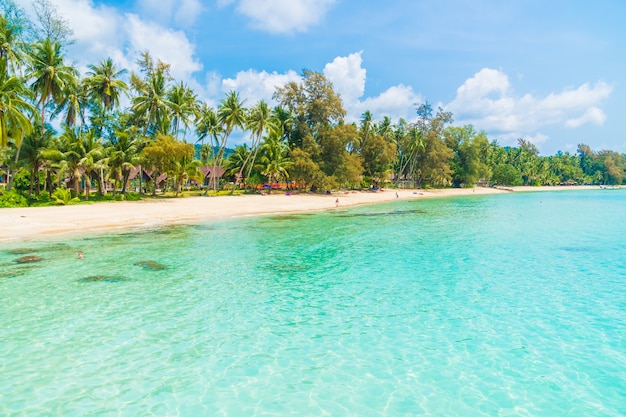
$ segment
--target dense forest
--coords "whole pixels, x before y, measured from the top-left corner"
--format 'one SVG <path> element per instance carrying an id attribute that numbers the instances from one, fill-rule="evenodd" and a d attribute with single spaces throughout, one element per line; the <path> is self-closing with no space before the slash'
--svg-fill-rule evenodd
<path id="1" fill-rule="evenodd" d="M 319 72 L 304 70 L 300 82 L 292 82 L 276 89 L 273 98 L 277 104 L 274 108 L 266 102 L 248 103 L 235 91 L 228 92 L 215 108 L 202 101 L 188 85 L 170 76 L 169 65 L 144 52 L 137 59 L 137 73 L 118 68 L 110 57 L 91 65 L 83 75 L 67 61 L 66 50 L 71 41 L 72 31 L 48 0 L 35 0 L 36 19 L 29 19 L 11 0 L 2 0 L 0 22 L 0 176 L 3 187 L 0 206 L 56 202 L 67 203 L 77 198 L 89 199 L 91 193 L 112 198 L 129 195 L 129 190 L 149 193 L 170 190 L 177 194 L 184 188 L 201 189 L 205 192 L 257 190 L 259 185 L 298 187 L 314 191 L 344 188 L 396 187 L 408 188 L 495 185 L 624 184 L 626 155 L 610 150 L 595 150 L 581 143 L 575 154 L 561 153 L 542 157 L 534 144 L 520 137 L 516 146 L 502 146 L 471 125 L 453 126 L 453 114 L 427 104 L 416 104 L 414 121 L 377 119 L 367 110 L 358 123 L 347 123 L 342 100 L 326 77 Z M 233 137 L 244 138 L 244 144 L 232 146 Z"/>

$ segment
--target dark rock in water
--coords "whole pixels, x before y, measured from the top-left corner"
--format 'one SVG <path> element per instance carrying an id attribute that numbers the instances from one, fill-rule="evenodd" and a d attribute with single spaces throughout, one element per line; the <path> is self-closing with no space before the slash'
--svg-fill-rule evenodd
<path id="1" fill-rule="evenodd" d="M 126 281 L 126 278 L 119 276 L 97 275 L 93 275 L 95 276 L 89 276 L 82 278 L 77 281 L 81 282 L 115 282 Z"/>
<path id="2" fill-rule="evenodd" d="M 144 269 L 149 270 L 164 270 L 168 268 L 164 265 L 154 261 L 141 261 L 134 264 L 136 266 L 140 266 Z"/>
<path id="3" fill-rule="evenodd" d="M 27 263 L 38 262 L 44 259 L 38 256 L 30 255 L 27 256 L 24 256 L 19 258 L 15 260 L 18 263 Z"/>

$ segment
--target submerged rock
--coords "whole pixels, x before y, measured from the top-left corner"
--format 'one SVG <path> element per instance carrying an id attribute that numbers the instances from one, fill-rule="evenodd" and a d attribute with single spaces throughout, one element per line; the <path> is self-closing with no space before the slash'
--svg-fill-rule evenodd
<path id="1" fill-rule="evenodd" d="M 29 256 L 24 256 L 19 258 L 15 260 L 18 263 L 27 263 L 38 262 L 44 259 L 40 257 L 32 255 L 27 255 Z"/>
<path id="2" fill-rule="evenodd" d="M 16 249 L 11 249 L 7 251 L 7 253 L 15 255 L 24 255 L 26 254 L 35 252 L 37 250 L 30 248 L 14 248 Z"/>
<path id="3" fill-rule="evenodd" d="M 99 275 L 95 275 L 93 276 L 89 276 L 82 278 L 77 281 L 81 282 L 115 282 L 126 281 L 126 278 L 119 276 Z"/>
<path id="4" fill-rule="evenodd" d="M 154 261 L 149 260 L 147 261 L 143 261 L 137 262 L 133 265 L 137 266 L 141 266 L 143 269 L 150 270 L 164 270 L 168 268 L 164 265 Z"/>

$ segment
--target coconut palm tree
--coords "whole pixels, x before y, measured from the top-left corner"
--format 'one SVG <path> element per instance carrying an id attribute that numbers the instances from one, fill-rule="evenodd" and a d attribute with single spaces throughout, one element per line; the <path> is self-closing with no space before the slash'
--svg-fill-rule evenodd
<path id="1" fill-rule="evenodd" d="M 62 122 L 70 127 L 75 127 L 78 121 L 80 121 L 80 126 L 84 126 L 85 116 L 85 110 L 87 103 L 87 96 L 84 83 L 82 83 L 77 80 L 77 82 L 68 84 L 65 87 L 62 95 L 55 109 L 51 115 L 51 119 L 54 119 L 64 113 Z"/>
<path id="2" fill-rule="evenodd" d="M 250 177 L 252 169 L 257 157 L 259 149 L 259 145 L 264 132 L 277 132 L 277 128 L 268 105 L 264 100 L 260 100 L 256 106 L 251 109 L 247 124 L 247 128 L 251 131 L 253 138 L 253 142 L 251 147 L 251 151 L 244 163 L 239 174 L 239 178 L 241 178 L 244 168 L 248 167 L 247 177 Z M 251 162 L 249 160 L 251 155 Z"/>
<path id="3" fill-rule="evenodd" d="M 108 177 L 114 181 L 120 181 L 122 184 L 122 194 L 125 194 L 129 177 L 131 170 L 140 162 L 139 153 L 139 144 L 132 129 L 127 129 L 117 132 L 115 141 L 113 142 L 108 155 L 109 172 Z M 141 179 L 142 172 L 139 173 Z M 115 195 L 115 186 L 113 193 Z"/>
<path id="4" fill-rule="evenodd" d="M 39 172 L 46 162 L 45 153 L 50 145 L 52 133 L 49 129 L 43 136 L 40 132 L 33 132 L 25 137 L 23 141 L 20 157 L 20 160 L 29 171 L 30 169 L 30 181 L 29 194 L 34 194 L 39 197 L 40 192 L 40 187 Z"/>
<path id="5" fill-rule="evenodd" d="M 266 176 L 272 182 L 278 183 L 280 179 L 288 179 L 289 175 L 288 170 L 293 166 L 293 162 L 288 156 L 288 146 L 277 134 L 270 134 L 266 139 L 262 146 L 262 154 L 260 160 L 261 165 L 263 166 L 261 173 Z"/>
<path id="6" fill-rule="evenodd" d="M 48 38 L 33 45 L 30 52 L 30 67 L 26 79 L 33 79 L 31 87 L 38 97 L 37 105 L 40 109 L 41 119 L 42 134 L 45 133 L 45 110 L 50 101 L 58 104 L 62 99 L 64 94 L 72 84 L 77 84 L 76 80 L 78 73 L 75 68 L 65 65 L 61 45 L 57 42 L 53 42 Z"/>
<path id="7" fill-rule="evenodd" d="M 81 158 L 79 162 L 79 166 L 82 170 L 86 185 L 85 188 L 85 199 L 89 200 L 93 172 L 99 168 L 99 163 L 105 157 L 104 147 L 100 139 L 96 136 L 94 127 L 81 135 L 81 141 L 79 149 Z"/>
<path id="8" fill-rule="evenodd" d="M 88 96 L 95 102 L 99 104 L 104 111 L 110 111 L 115 107 L 119 106 L 121 96 L 128 93 L 128 85 L 119 78 L 127 72 L 125 69 L 118 70 L 113 62 L 111 58 L 106 58 L 98 65 L 89 65 L 90 71 L 87 72 L 87 77 L 84 82 Z"/>
<path id="9" fill-rule="evenodd" d="M 22 44 L 20 40 L 20 35 L 22 28 L 14 21 L 9 20 L 6 15 L 0 15 L 0 60 L 4 61 L 6 65 L 3 69 L 6 72 L 10 71 L 15 75 L 19 73 L 19 69 L 23 62 Z"/>
<path id="10" fill-rule="evenodd" d="M 222 101 L 221 99 L 217 112 L 218 123 L 222 126 L 223 130 L 220 139 L 219 147 L 216 162 L 216 166 L 222 166 L 224 155 L 229 136 L 235 128 L 239 128 L 243 130 L 247 119 L 247 109 L 243 106 L 244 102 L 240 98 L 238 93 L 234 91 L 230 91 Z"/>
<path id="11" fill-rule="evenodd" d="M 134 87 L 138 94 L 131 99 L 131 110 L 142 123 L 144 128 L 144 136 L 150 132 L 155 135 L 158 132 L 167 132 L 173 107 L 176 106 L 167 97 L 167 88 L 168 78 L 166 66 L 159 65 L 148 73 L 146 80 L 142 80 L 135 76 L 131 78 Z"/>
<path id="12" fill-rule="evenodd" d="M 7 148 L 11 139 L 15 147 L 15 155 L 14 164 L 17 165 L 19 158 L 23 137 L 32 131 L 32 127 L 30 115 L 34 115 L 36 112 L 35 108 L 30 102 L 31 92 L 24 84 L 21 78 L 14 75 L 9 75 L 5 69 L 7 64 L 6 60 L 0 60 L 0 149 Z M 9 164 L 8 181 L 7 189 L 11 191 L 12 185 L 11 167 Z"/>
<path id="13" fill-rule="evenodd" d="M 192 121 L 198 113 L 198 109 L 199 109 L 197 97 L 192 89 L 191 89 L 182 82 L 170 88 L 167 97 L 172 104 L 172 121 L 171 132 L 175 137 L 179 134 L 181 122 L 184 127 L 183 139 L 185 138 L 190 125 Z"/>
<path id="14" fill-rule="evenodd" d="M 0 59 L 0 148 L 7 147 L 10 136 L 19 137 L 19 139 L 30 132 L 32 127 L 29 116 L 35 112 L 35 107 L 28 101 L 31 97 L 30 91 L 19 77 L 13 75 L 9 75 L 6 70 L 6 61 Z"/>

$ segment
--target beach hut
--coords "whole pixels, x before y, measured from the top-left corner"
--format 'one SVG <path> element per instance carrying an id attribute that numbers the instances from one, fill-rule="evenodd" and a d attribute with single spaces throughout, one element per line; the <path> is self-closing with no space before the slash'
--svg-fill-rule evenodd
<path id="1" fill-rule="evenodd" d="M 216 185 L 219 185 L 219 181 L 223 176 L 225 172 L 225 168 L 218 166 L 202 166 L 198 168 L 202 175 L 203 180 L 202 185 L 203 188 L 215 188 Z"/>

